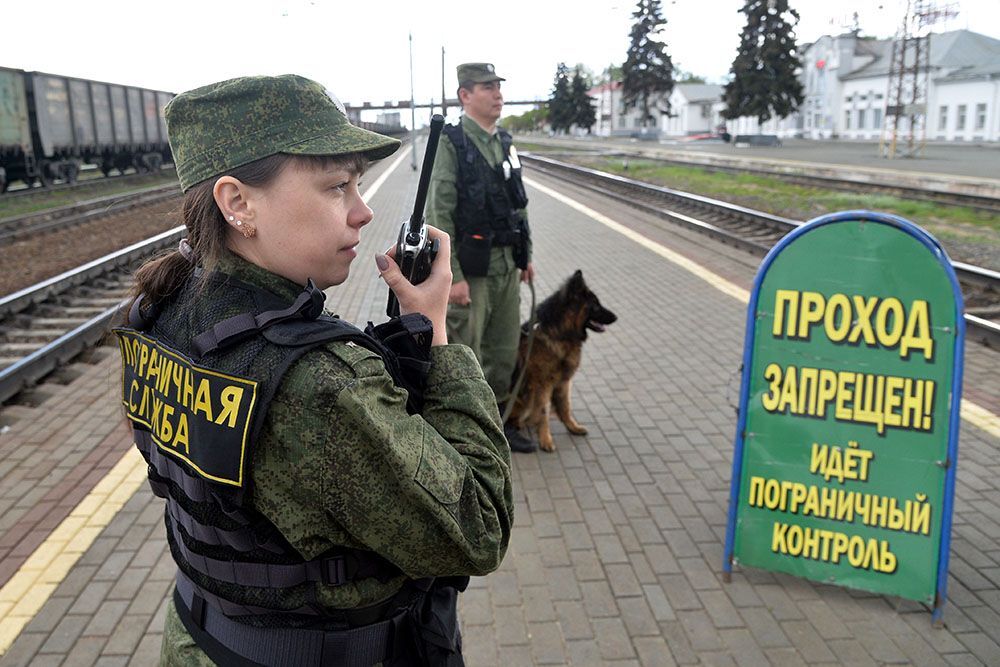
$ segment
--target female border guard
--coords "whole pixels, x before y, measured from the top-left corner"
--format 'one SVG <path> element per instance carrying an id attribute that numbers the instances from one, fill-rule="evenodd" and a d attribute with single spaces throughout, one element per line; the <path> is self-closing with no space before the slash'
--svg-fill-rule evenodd
<path id="1" fill-rule="evenodd" d="M 160 664 L 367 665 L 463 665 L 456 613 L 457 594 L 472 576 L 496 570 L 506 552 L 513 515 L 509 455 L 492 392 L 468 347 L 447 344 L 445 320 L 451 278 L 448 236 L 430 229 L 442 246 L 428 279 L 415 287 L 403 278 L 391 256 L 375 256 L 381 275 L 398 296 L 405 334 L 376 339 L 324 312 L 322 291 L 346 280 L 363 228 L 373 217 L 360 195 L 358 179 L 367 162 L 393 154 L 400 142 L 350 125 L 340 102 L 315 82 L 295 75 L 237 78 L 180 94 L 165 109 L 170 141 L 184 195 L 183 216 L 188 235 L 178 250 L 141 267 L 127 325 L 116 329 L 123 357 L 123 404 L 148 467 L 152 491 L 166 500 L 165 522 L 170 550 L 178 566 L 176 589 L 168 607 Z M 418 348 L 425 342 L 425 361 L 399 358 L 388 338 Z M 422 398 L 399 387 L 419 387 Z"/>

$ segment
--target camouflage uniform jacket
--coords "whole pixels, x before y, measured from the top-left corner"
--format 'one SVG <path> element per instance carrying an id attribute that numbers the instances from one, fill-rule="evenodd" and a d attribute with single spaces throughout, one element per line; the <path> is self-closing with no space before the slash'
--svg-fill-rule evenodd
<path id="1" fill-rule="evenodd" d="M 405 392 L 395 387 L 379 356 L 352 343 L 334 342 L 307 353 L 289 369 L 270 406 L 254 456 L 252 503 L 307 560 L 338 546 L 373 550 L 396 565 L 409 577 L 488 574 L 499 566 L 508 546 L 513 510 L 509 448 L 503 435 L 495 400 L 470 349 L 460 345 L 437 346 L 431 352 L 433 366 L 428 379 L 423 414 L 407 415 Z M 383 584 L 371 578 L 336 587 L 317 584 L 317 600 L 331 608 L 356 608 L 382 601 L 398 591 L 406 579 L 402 576 Z M 221 271 L 291 301 L 302 291 L 300 286 L 230 254 L 216 267 Z M 171 609 L 164 638 L 163 664 L 204 664 L 200 654 Z"/>
<path id="2" fill-rule="evenodd" d="M 425 212 L 427 223 L 447 233 L 454 239 L 456 227 L 455 214 L 458 203 L 456 184 L 457 180 L 458 159 L 455 147 L 446 135 L 441 135 L 434 164 Z M 460 122 L 467 139 L 477 148 L 492 168 L 502 163 L 504 156 L 499 133 L 489 133 L 470 117 L 463 115 Z M 511 246 L 491 248 L 488 275 L 505 274 L 516 269 Z M 465 280 L 453 243 L 451 261 L 454 283 Z M 527 209 L 522 209 L 521 213 L 527 221 Z M 531 251 L 529 246 L 529 259 Z"/>

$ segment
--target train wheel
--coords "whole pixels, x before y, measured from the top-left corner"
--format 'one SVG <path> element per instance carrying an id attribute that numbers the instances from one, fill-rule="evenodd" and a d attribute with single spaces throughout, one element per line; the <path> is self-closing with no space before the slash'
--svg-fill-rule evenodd
<path id="1" fill-rule="evenodd" d="M 77 182 L 79 173 L 79 164 L 71 161 L 64 164 L 63 173 L 64 180 L 70 184 L 74 184 Z"/>
<path id="2" fill-rule="evenodd" d="M 46 160 L 38 163 L 38 169 L 37 178 L 43 187 L 50 187 L 53 183 L 54 179 L 50 171 L 50 165 Z"/>

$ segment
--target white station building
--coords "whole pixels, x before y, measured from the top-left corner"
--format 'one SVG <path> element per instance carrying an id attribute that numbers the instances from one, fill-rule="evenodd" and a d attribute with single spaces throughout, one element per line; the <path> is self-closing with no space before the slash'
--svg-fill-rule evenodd
<path id="1" fill-rule="evenodd" d="M 893 40 L 869 38 L 850 33 L 837 36 L 825 36 L 802 48 L 802 77 L 804 100 L 799 110 L 785 119 L 771 119 L 760 125 L 755 117 L 724 120 L 723 86 L 707 84 L 676 84 L 670 96 L 670 114 L 658 113 L 655 131 L 666 137 L 682 137 L 710 132 L 724 124 L 731 135 L 760 133 L 820 139 L 878 140 L 881 134 L 890 83 L 889 74 Z M 926 85 L 925 139 L 932 141 L 1000 142 L 1000 40 L 967 30 L 956 30 L 930 36 L 930 70 L 922 80 Z M 591 131 L 601 136 L 632 135 L 641 132 L 642 123 L 637 110 L 622 111 L 620 82 L 602 84 L 590 91 L 598 105 L 598 119 Z"/>

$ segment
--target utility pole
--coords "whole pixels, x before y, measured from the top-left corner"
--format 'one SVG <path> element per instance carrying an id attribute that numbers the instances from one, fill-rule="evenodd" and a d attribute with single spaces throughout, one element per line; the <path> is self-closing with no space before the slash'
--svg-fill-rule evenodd
<path id="1" fill-rule="evenodd" d="M 415 111 L 414 89 L 413 66 L 412 39 L 412 33 L 409 33 L 409 49 L 410 71 L 410 78 L 411 96 L 410 100 L 411 116 L 411 169 L 417 171 L 416 142 Z"/>
<path id="2" fill-rule="evenodd" d="M 954 2 L 940 9 L 933 0 L 907 0 L 903 21 L 892 44 L 887 101 L 880 142 L 880 156 L 890 159 L 901 157 L 920 157 L 926 141 L 927 107 L 929 88 L 931 26 L 941 20 L 957 16 L 957 10 Z"/>
<path id="3" fill-rule="evenodd" d="M 445 50 L 442 46 L 441 51 L 442 93 L 442 103 L 441 101 L 442 116 L 447 118 L 447 100 L 445 88 Z"/>

